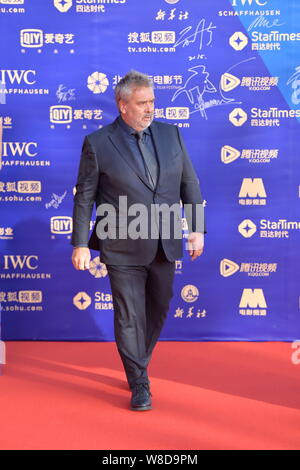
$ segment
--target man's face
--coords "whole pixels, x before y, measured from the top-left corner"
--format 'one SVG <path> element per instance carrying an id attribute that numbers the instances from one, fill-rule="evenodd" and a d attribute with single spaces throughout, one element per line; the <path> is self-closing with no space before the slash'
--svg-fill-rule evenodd
<path id="1" fill-rule="evenodd" d="M 136 130 L 141 131 L 145 129 L 150 125 L 153 120 L 154 116 L 154 93 L 151 87 L 136 87 L 138 88 L 133 88 L 130 94 L 126 100 L 120 100 L 120 103 L 119 103 L 121 115 L 125 122 L 130 126 Z"/>

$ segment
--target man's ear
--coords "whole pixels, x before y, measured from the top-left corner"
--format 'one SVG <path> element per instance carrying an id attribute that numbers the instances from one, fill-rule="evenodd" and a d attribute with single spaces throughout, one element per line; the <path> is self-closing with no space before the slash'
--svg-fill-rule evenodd
<path id="1" fill-rule="evenodd" d="M 126 104 L 126 102 L 124 100 L 120 99 L 119 104 L 119 109 L 122 114 L 126 114 L 127 109 Z"/>

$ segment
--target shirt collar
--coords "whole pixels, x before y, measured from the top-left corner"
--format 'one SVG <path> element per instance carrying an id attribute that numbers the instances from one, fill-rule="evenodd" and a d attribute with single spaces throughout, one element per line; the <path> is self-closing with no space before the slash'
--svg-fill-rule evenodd
<path id="1" fill-rule="evenodd" d="M 119 124 L 126 133 L 130 135 L 135 134 L 137 131 L 126 123 L 120 114 L 118 117 L 118 120 Z M 145 133 L 149 135 L 150 135 L 150 131 L 149 127 L 145 129 L 144 132 Z"/>

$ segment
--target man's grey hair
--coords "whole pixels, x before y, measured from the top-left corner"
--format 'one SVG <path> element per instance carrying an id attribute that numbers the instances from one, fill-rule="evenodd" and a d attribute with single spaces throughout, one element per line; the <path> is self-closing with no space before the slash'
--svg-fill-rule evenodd
<path id="1" fill-rule="evenodd" d="M 124 100 L 126 101 L 134 88 L 143 87 L 151 87 L 153 90 L 153 83 L 149 77 L 145 74 L 134 70 L 130 70 L 118 83 L 115 88 L 115 97 L 118 108 L 119 108 L 119 103 L 120 99 Z"/>

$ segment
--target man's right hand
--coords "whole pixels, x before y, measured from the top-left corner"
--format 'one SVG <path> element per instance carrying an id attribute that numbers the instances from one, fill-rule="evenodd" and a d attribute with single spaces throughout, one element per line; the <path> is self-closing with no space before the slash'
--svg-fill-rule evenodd
<path id="1" fill-rule="evenodd" d="M 89 248 L 87 247 L 75 247 L 73 250 L 72 257 L 72 261 L 74 268 L 78 270 L 82 270 L 89 269 L 89 265 L 91 257 Z"/>

